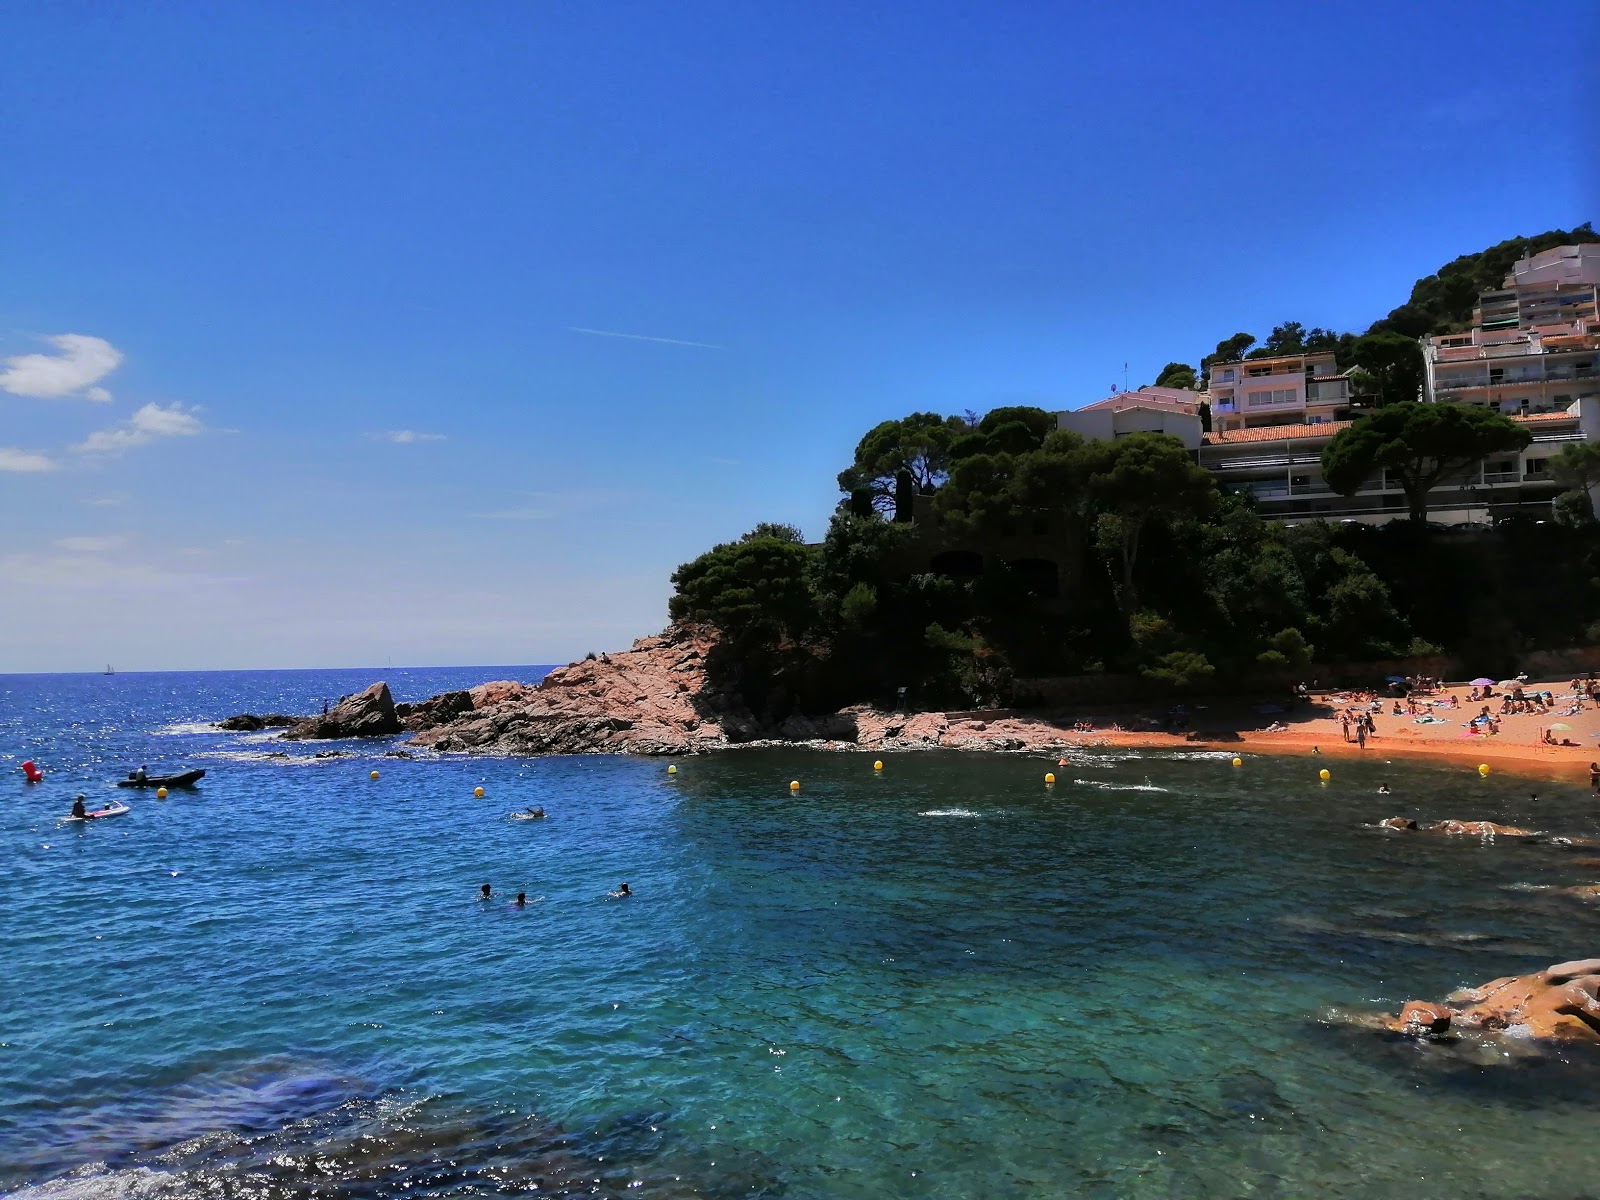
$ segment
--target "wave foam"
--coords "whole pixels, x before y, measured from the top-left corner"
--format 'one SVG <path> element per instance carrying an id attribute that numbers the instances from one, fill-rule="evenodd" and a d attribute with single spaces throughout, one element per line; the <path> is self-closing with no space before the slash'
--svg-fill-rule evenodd
<path id="1" fill-rule="evenodd" d="M 1098 788 L 1102 790 L 1156 792 L 1167 792 L 1166 788 L 1151 784 L 1123 784 L 1097 780 L 1093 781 L 1078 779 L 1074 779 L 1073 784 L 1082 786 Z"/>

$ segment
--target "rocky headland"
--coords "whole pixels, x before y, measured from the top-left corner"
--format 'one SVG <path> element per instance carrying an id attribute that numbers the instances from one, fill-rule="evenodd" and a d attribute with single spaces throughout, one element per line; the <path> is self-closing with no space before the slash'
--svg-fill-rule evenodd
<path id="1" fill-rule="evenodd" d="M 886 712 L 863 704 L 820 716 L 791 715 L 776 721 L 759 720 L 738 693 L 716 687 L 706 665 L 717 644 L 714 631 L 690 625 L 673 625 L 660 635 L 639 639 L 626 651 L 596 656 L 553 670 L 537 685 L 498 680 L 411 704 L 394 702 L 386 684 L 379 682 L 331 707 L 327 713 L 305 717 L 241 714 L 217 723 L 221 729 L 247 732 L 282 726 L 287 740 L 311 740 L 412 734 L 410 745 L 437 751 L 523 755 L 601 753 L 678 756 L 732 747 L 776 743 L 887 751 L 931 748 L 1049 752 L 1098 740 L 1048 716 L 1011 713 Z"/>

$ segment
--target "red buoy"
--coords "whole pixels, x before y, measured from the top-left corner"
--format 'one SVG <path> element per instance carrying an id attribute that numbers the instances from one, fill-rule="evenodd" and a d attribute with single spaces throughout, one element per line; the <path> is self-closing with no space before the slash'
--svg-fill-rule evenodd
<path id="1" fill-rule="evenodd" d="M 28 783 L 38 783 L 42 781 L 44 777 L 44 772 L 31 760 L 22 762 L 21 766 Z"/>

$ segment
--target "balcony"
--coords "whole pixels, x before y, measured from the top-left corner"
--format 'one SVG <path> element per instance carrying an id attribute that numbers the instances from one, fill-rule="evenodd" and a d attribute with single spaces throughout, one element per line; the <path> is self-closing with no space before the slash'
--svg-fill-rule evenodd
<path id="1" fill-rule="evenodd" d="M 1482 476 L 1482 484 L 1488 486 L 1518 483 L 1521 478 L 1520 472 L 1516 470 L 1492 472 L 1485 471 Z"/>

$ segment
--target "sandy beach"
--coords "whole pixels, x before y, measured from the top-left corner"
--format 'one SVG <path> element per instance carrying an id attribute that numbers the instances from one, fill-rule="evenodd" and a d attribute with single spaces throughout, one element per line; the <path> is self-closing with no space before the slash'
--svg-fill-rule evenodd
<path id="1" fill-rule="evenodd" d="M 1376 729 L 1364 747 L 1345 737 L 1338 714 L 1361 703 L 1349 692 L 1314 692 L 1309 703 L 1281 713 L 1253 714 L 1254 723 L 1237 712 L 1219 713 L 1216 721 L 1207 709 L 1197 712 L 1194 732 L 1186 734 L 1109 730 L 1074 735 L 1072 740 L 1084 744 L 1165 747 L 1202 745 L 1262 754 L 1342 757 L 1430 759 L 1443 764 L 1486 765 L 1568 780 L 1587 779 L 1590 762 L 1600 760 L 1600 708 L 1586 701 L 1578 712 L 1564 715 L 1576 702 L 1570 679 L 1527 682 L 1524 692 L 1549 691 L 1556 699 L 1550 713 L 1500 714 L 1500 692 L 1488 701 L 1470 702 L 1468 686 L 1442 687 L 1420 711 L 1435 718 L 1424 723 L 1409 713 L 1394 714 L 1394 699 L 1383 697 L 1381 711 L 1372 713 Z M 1501 722 L 1498 734 L 1469 734 L 1469 720 L 1487 704 Z M 1542 733 L 1558 722 L 1571 726 L 1552 735 L 1578 744 L 1570 746 L 1544 744 Z M 1453 694 L 1460 707 L 1448 705 Z"/>

